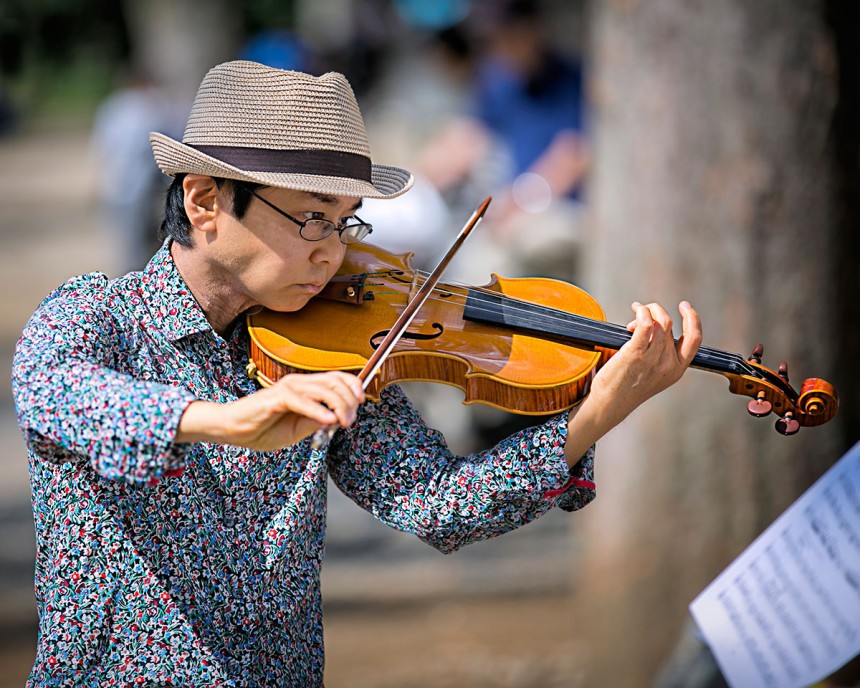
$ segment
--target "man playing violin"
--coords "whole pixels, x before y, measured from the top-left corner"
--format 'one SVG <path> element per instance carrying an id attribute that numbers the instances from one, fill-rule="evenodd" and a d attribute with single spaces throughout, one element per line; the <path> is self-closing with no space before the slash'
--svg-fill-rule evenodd
<path id="1" fill-rule="evenodd" d="M 661 306 L 634 304 L 633 337 L 598 371 L 588 395 L 576 408 L 472 456 L 452 456 L 440 434 L 426 426 L 396 384 L 383 390 L 379 402 L 366 401 L 357 376 L 341 372 L 286 375 L 269 388 L 258 389 L 246 373 L 248 336 L 243 315 L 261 307 L 282 311 L 300 310 L 336 273 L 348 246 L 372 232 L 358 216 L 363 198 L 392 198 L 408 190 L 412 178 L 405 170 L 372 164 L 363 122 L 350 86 L 339 73 L 316 77 L 235 61 L 214 67 L 201 84 L 182 142 L 151 134 L 156 162 L 174 180 L 167 196 L 164 245 L 143 270 L 112 280 L 97 272 L 72 279 L 49 295 L 30 320 L 17 347 L 12 381 L 19 422 L 28 446 L 37 539 L 36 590 L 40 629 L 36 660 L 28 685 L 125 685 L 312 686 L 323 681 L 323 642 L 319 578 L 323 549 L 327 474 L 355 502 L 392 527 L 413 533 L 444 553 L 520 526 L 556 507 L 572 511 L 593 500 L 593 444 L 642 403 L 680 379 L 702 340 L 699 317 L 682 302 L 683 336 L 674 341 L 671 318 Z M 309 435 L 332 423 L 340 427 L 326 451 L 311 447 Z"/>

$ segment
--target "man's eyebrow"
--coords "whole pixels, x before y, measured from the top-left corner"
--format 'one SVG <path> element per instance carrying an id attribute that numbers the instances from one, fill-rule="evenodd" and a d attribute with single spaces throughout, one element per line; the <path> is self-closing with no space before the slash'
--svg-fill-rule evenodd
<path id="1" fill-rule="evenodd" d="M 308 196 L 312 197 L 315 200 L 323 204 L 330 205 L 335 205 L 339 200 L 335 197 L 330 195 L 314 192 L 306 192 Z M 363 199 L 359 199 L 356 204 L 352 205 L 351 211 L 355 212 L 361 208 L 363 204 Z"/>

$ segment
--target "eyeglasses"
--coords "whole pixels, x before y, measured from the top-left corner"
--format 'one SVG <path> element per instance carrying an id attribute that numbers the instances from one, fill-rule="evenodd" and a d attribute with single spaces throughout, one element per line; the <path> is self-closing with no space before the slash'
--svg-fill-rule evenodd
<path id="1" fill-rule="evenodd" d="M 313 219 L 301 221 L 293 217 L 264 198 L 249 187 L 242 185 L 249 193 L 269 207 L 299 226 L 300 237 L 308 241 L 314 242 L 323 240 L 333 232 L 338 232 L 340 242 L 347 245 L 359 243 L 373 231 L 372 225 L 364 222 L 356 216 L 357 223 L 339 227 L 331 221 L 323 219 Z"/>

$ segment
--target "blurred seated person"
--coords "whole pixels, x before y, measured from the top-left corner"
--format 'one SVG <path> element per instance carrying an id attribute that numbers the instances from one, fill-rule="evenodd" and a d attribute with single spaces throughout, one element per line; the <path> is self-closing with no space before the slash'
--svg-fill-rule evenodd
<path id="1" fill-rule="evenodd" d="M 465 25 L 475 41 L 480 55 L 475 73 L 473 114 L 449 125 L 425 148 L 414 166 L 456 205 L 456 189 L 475 175 L 482 177 L 494 198 L 484 227 L 474 243 L 482 256 L 493 255 L 493 271 L 509 274 L 536 274 L 570 280 L 574 278 L 580 184 L 588 166 L 588 153 L 584 138 L 583 76 L 580 66 L 553 51 L 543 29 L 538 4 L 532 0 L 503 0 L 502 2 L 477 2 Z"/>

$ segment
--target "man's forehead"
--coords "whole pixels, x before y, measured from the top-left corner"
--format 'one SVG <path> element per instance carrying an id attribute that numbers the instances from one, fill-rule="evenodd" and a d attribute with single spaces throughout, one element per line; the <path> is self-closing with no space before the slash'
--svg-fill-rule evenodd
<path id="1" fill-rule="evenodd" d="M 311 200 L 326 205 L 332 206 L 351 205 L 351 210 L 357 210 L 361 208 L 364 200 L 361 198 L 346 196 L 338 196 L 315 192 L 298 191 L 297 194 L 307 200 Z"/>

